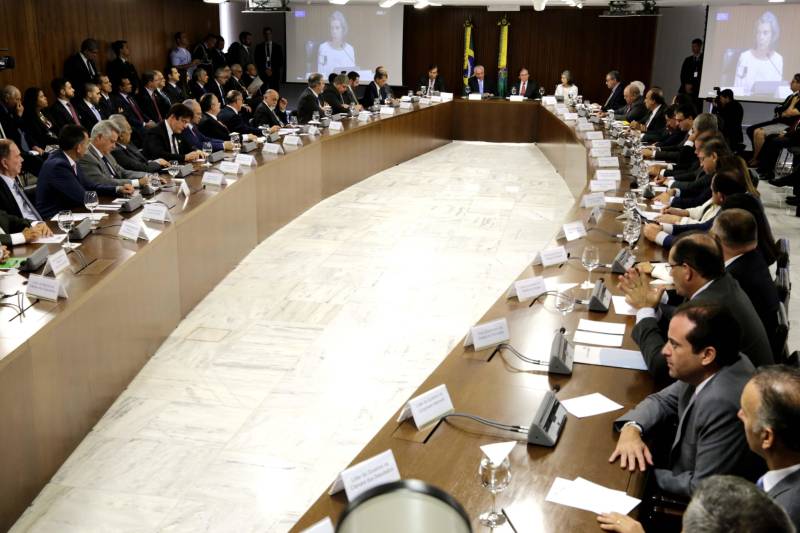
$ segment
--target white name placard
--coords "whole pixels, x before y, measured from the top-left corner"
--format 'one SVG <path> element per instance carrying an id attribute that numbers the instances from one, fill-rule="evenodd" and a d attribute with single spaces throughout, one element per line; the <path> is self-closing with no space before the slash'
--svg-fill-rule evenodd
<path id="1" fill-rule="evenodd" d="M 438 96 L 434 95 L 432 96 L 431 96 L 430 100 L 435 103 L 438 103 L 443 101 L 442 96 L 440 95 Z"/>
<path id="2" fill-rule="evenodd" d="M 256 160 L 254 156 L 249 154 L 241 154 L 240 152 L 237 156 L 234 163 L 243 166 L 252 166 L 256 165 Z"/>
<path id="3" fill-rule="evenodd" d="M 148 241 L 151 240 L 143 225 L 136 219 L 123 220 L 118 234 L 121 238 L 129 240 L 136 241 L 140 238 L 144 239 Z"/>
<path id="4" fill-rule="evenodd" d="M 424 106 L 430 105 L 431 103 L 431 98 L 423 97 L 422 96 L 419 100 L 419 105 Z"/>
<path id="5" fill-rule="evenodd" d="M 352 500 L 372 487 L 399 480 L 400 476 L 392 450 L 387 450 L 380 454 L 355 465 L 341 472 L 330 488 L 329 495 L 334 494 L 344 489 L 346 493 L 348 500 Z"/>
<path id="6" fill-rule="evenodd" d="M 595 139 L 590 142 L 591 148 L 606 148 L 610 149 L 611 147 L 611 140 L 609 139 Z"/>
<path id="7" fill-rule="evenodd" d="M 224 161 L 220 163 L 219 169 L 222 173 L 227 174 L 236 174 L 240 173 L 240 166 L 238 162 Z M 204 173 L 209 175 L 209 172 Z"/>
<path id="8" fill-rule="evenodd" d="M 383 115 L 394 115 L 395 113 L 395 108 L 392 106 L 386 106 L 384 105 L 380 107 L 380 114 Z"/>
<path id="9" fill-rule="evenodd" d="M 284 144 L 289 145 L 297 146 L 298 145 L 302 145 L 302 141 L 300 137 L 297 135 L 289 134 L 284 137 L 283 142 Z"/>
<path id="10" fill-rule="evenodd" d="M 513 102 L 521 102 L 525 100 L 524 96 L 520 95 L 512 95 L 508 98 Z"/>
<path id="11" fill-rule="evenodd" d="M 602 147 L 598 148 L 590 148 L 590 156 L 595 158 L 606 157 L 611 157 L 611 152 L 610 148 Z"/>
<path id="12" fill-rule="evenodd" d="M 603 132 L 601 131 L 587 131 L 585 134 L 585 138 L 588 140 L 602 140 L 603 138 Z"/>
<path id="13" fill-rule="evenodd" d="M 314 136 L 318 135 L 320 134 L 320 130 L 318 127 L 314 125 L 310 125 L 308 128 L 308 134 Z"/>
<path id="14" fill-rule="evenodd" d="M 334 533 L 335 531 L 333 524 L 329 516 L 307 528 L 300 533 Z"/>
<path id="15" fill-rule="evenodd" d="M 416 427 L 420 429 L 432 421 L 437 420 L 443 415 L 452 412 L 454 409 L 451 399 L 447 390 L 446 385 L 442 384 L 408 401 L 403 408 L 396 422 L 402 422 L 412 416 Z"/>
<path id="16" fill-rule="evenodd" d="M 440 94 L 440 98 L 442 102 L 446 102 L 454 100 L 453 99 L 453 93 L 451 92 L 441 92 Z M 434 100 L 437 97 L 433 96 Z"/>
<path id="17" fill-rule="evenodd" d="M 578 126 L 578 130 L 582 132 L 592 132 L 594 131 L 594 127 L 591 123 L 587 122 L 579 122 Z M 602 134 L 603 133 L 599 132 L 597 133 L 601 133 L 601 137 L 602 139 Z"/>
<path id="18" fill-rule="evenodd" d="M 412 109 L 413 107 L 413 105 L 411 101 L 402 101 L 400 104 L 400 109 Z"/>
<path id="19" fill-rule="evenodd" d="M 595 173 L 595 179 L 600 180 L 610 180 L 621 181 L 621 171 L 618 169 L 598 169 Z"/>
<path id="20" fill-rule="evenodd" d="M 582 199 L 582 207 L 589 208 L 600 207 L 604 207 L 606 204 L 605 195 L 601 192 L 596 192 L 584 195 Z"/>
<path id="21" fill-rule="evenodd" d="M 358 121 L 361 122 L 366 122 L 370 120 L 371 113 L 363 111 L 359 113 L 358 117 Z"/>
<path id="22" fill-rule="evenodd" d="M 329 130 L 332 131 L 339 131 L 343 130 L 343 123 L 340 121 L 331 121 L 329 125 Z"/>
<path id="23" fill-rule="evenodd" d="M 58 276 L 63 271 L 70 267 L 70 263 L 65 251 L 63 248 L 53 254 L 49 254 L 43 271 L 43 275 L 46 274 L 53 273 L 54 276 Z"/>
<path id="24" fill-rule="evenodd" d="M 602 168 L 619 168 L 619 161 L 617 157 L 604 157 L 598 159 L 597 162 L 598 166 Z"/>
<path id="25" fill-rule="evenodd" d="M 540 276 L 515 281 L 507 293 L 507 297 L 510 298 L 516 296 L 520 302 L 531 300 L 546 292 L 547 290 L 545 283 L 544 278 Z"/>
<path id="26" fill-rule="evenodd" d="M 536 266 L 540 264 L 545 267 L 563 263 L 567 261 L 568 257 L 566 250 L 563 246 L 559 246 L 540 251 L 536 256 L 532 264 Z"/>
<path id="27" fill-rule="evenodd" d="M 274 154 L 279 155 L 283 153 L 283 149 L 281 145 L 277 143 L 265 143 L 263 146 L 262 151 L 270 154 Z"/>
<path id="28" fill-rule="evenodd" d="M 586 236 L 586 230 L 584 225 L 582 221 L 576 221 L 562 225 L 565 237 L 569 241 L 573 241 L 581 238 Z"/>
<path id="29" fill-rule="evenodd" d="M 142 216 L 143 219 L 162 223 L 168 222 L 172 222 L 172 217 L 166 204 L 154 202 L 144 204 Z"/>
<path id="30" fill-rule="evenodd" d="M 224 174 L 220 172 L 208 171 L 203 173 L 202 184 L 211 186 L 220 187 L 222 186 L 225 180 Z"/>
<path id="31" fill-rule="evenodd" d="M 464 347 L 472 345 L 476 352 L 509 340 L 510 335 L 506 318 L 501 318 L 475 326 L 471 328 L 464 342 Z"/>
<path id="32" fill-rule="evenodd" d="M 52 301 L 57 301 L 59 297 L 66 298 L 68 297 L 65 289 L 57 278 L 53 278 L 41 275 L 34 274 L 30 274 L 26 288 L 26 296 Z"/>
<path id="33" fill-rule="evenodd" d="M 593 192 L 604 192 L 616 190 L 617 186 L 617 181 L 613 180 L 590 180 L 590 190 Z"/>
<path id="34" fill-rule="evenodd" d="M 578 119 L 578 114 L 576 113 L 568 112 L 564 114 L 564 120 L 569 121 L 577 121 Z"/>
<path id="35" fill-rule="evenodd" d="M 468 100 L 480 100 L 482 99 L 482 95 L 479 93 L 470 93 L 468 97 Z"/>
<path id="36" fill-rule="evenodd" d="M 553 106 L 557 104 L 557 100 L 555 96 L 545 96 L 543 97 L 542 98 L 542 104 L 546 105 L 550 105 Z"/>

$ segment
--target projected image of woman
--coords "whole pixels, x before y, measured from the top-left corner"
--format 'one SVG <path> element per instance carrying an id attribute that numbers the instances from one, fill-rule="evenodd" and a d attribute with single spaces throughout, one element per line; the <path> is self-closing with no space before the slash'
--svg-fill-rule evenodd
<path id="1" fill-rule="evenodd" d="M 755 26 L 755 47 L 743 52 L 739 58 L 736 70 L 735 86 L 742 88 L 746 95 L 752 94 L 755 82 L 781 81 L 783 77 L 783 57 L 774 48 L 780 36 L 780 30 L 777 18 L 771 11 L 765 11 L 757 20 Z"/>
<path id="2" fill-rule="evenodd" d="M 317 71 L 326 76 L 333 72 L 353 70 L 356 65 L 354 48 L 345 41 L 348 33 L 348 24 L 343 14 L 339 11 L 335 11 L 329 16 L 330 34 L 330 40 L 323 43 L 319 46 L 318 55 L 318 64 Z"/>

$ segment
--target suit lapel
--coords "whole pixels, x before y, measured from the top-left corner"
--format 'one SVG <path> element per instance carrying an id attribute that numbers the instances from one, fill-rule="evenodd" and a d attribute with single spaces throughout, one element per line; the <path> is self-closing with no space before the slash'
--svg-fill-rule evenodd
<path id="1" fill-rule="evenodd" d="M 691 386 L 687 386 L 679 399 L 678 409 L 679 417 L 679 421 L 676 435 L 671 447 L 670 453 L 671 455 L 676 452 L 676 447 L 678 447 L 683 436 L 683 432 L 685 428 L 685 422 L 689 415 L 694 405 L 696 395 L 694 395 L 695 387 Z"/>
<path id="2" fill-rule="evenodd" d="M 789 475 L 783 479 L 771 489 L 768 493 L 769 496 L 774 499 L 781 494 L 791 489 L 796 483 L 800 482 L 800 470 L 798 470 Z"/>

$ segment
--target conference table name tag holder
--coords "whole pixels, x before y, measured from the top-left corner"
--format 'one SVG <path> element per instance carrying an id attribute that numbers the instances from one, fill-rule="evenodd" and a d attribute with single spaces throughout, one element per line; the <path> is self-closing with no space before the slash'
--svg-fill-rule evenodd
<path id="1" fill-rule="evenodd" d="M 173 222 L 168 206 L 159 202 L 150 202 L 145 204 L 142 215 L 143 220 L 161 223 Z"/>
<path id="2" fill-rule="evenodd" d="M 367 122 L 369 121 L 371 117 L 371 113 L 368 111 L 363 111 L 359 112 L 358 117 L 357 117 L 359 122 Z"/>
<path id="3" fill-rule="evenodd" d="M 241 172 L 240 163 L 233 161 L 224 161 L 219 164 L 219 171 L 224 174 L 233 174 L 237 175 Z M 203 174 L 208 174 L 213 171 L 207 171 Z"/>
<path id="4" fill-rule="evenodd" d="M 581 206 L 585 208 L 606 207 L 606 201 L 605 196 L 603 192 L 594 192 L 586 194 L 582 197 Z"/>
<path id="5" fill-rule="evenodd" d="M 389 105 L 384 105 L 380 106 L 380 115 L 394 115 L 395 113 L 395 109 L 393 106 Z"/>
<path id="6" fill-rule="evenodd" d="M 510 299 L 511 298 L 517 297 L 519 302 L 523 302 L 532 300 L 545 293 L 547 289 L 545 281 L 541 275 L 533 277 L 515 281 L 506 293 L 506 297 Z"/>
<path id="7" fill-rule="evenodd" d="M 595 173 L 595 180 L 613 180 L 619 182 L 622 178 L 620 169 L 597 169 Z"/>
<path id="8" fill-rule="evenodd" d="M 500 318 L 488 322 L 471 327 L 464 341 L 464 347 L 472 346 L 475 352 L 481 351 L 487 348 L 492 347 L 509 340 L 510 336 L 509 327 L 506 318 Z"/>
<path id="9" fill-rule="evenodd" d="M 340 473 L 329 488 L 328 494 L 333 495 L 344 490 L 350 502 L 364 492 L 376 486 L 400 480 L 400 474 L 392 450 L 389 449 L 379 454 L 347 468 Z"/>
<path id="10" fill-rule="evenodd" d="M 325 517 L 325 518 L 313 524 L 308 528 L 303 530 L 301 533 L 335 533 L 334 525 L 330 517 Z"/>
<path id="11" fill-rule="evenodd" d="M 585 131 L 587 132 L 583 135 L 585 139 L 591 141 L 599 140 L 603 140 L 603 132 L 601 131 Z"/>
<path id="12" fill-rule="evenodd" d="M 558 246 L 539 251 L 534 258 L 532 265 L 541 265 L 545 267 L 556 265 L 564 263 L 568 260 L 568 255 L 564 246 Z"/>
<path id="13" fill-rule="evenodd" d="M 334 132 L 342 131 L 343 129 L 343 123 L 340 121 L 331 121 L 329 127 L 329 131 Z"/>
<path id="14" fill-rule="evenodd" d="M 397 423 L 401 423 L 410 418 L 412 419 L 417 429 L 422 430 L 431 423 L 437 421 L 444 415 L 454 411 L 453 404 L 445 384 L 441 384 L 411 399 L 404 405 L 397 419 Z"/>
<path id="15" fill-rule="evenodd" d="M 225 175 L 221 172 L 207 171 L 203 173 L 202 182 L 201 182 L 203 186 L 208 186 L 216 188 L 221 188 L 225 181 Z"/>
<path id="16" fill-rule="evenodd" d="M 235 163 L 241 166 L 256 166 L 257 162 L 254 156 L 249 154 L 240 153 L 236 156 Z"/>
<path id="17" fill-rule="evenodd" d="M 26 288 L 26 296 L 30 298 L 41 299 L 54 302 L 61 298 L 67 299 L 68 297 L 65 287 L 58 278 L 35 274 L 30 274 L 27 281 Z"/>
<path id="18" fill-rule="evenodd" d="M 587 235 L 587 231 L 582 221 L 576 221 L 564 224 L 559 232 L 556 236 L 556 240 L 565 239 L 569 242 L 579 239 Z"/>
<path id="19" fill-rule="evenodd" d="M 283 145 L 296 146 L 302 145 L 302 141 L 299 135 L 289 134 L 284 137 L 283 141 Z"/>
<path id="20" fill-rule="evenodd" d="M 419 100 L 419 105 L 422 106 L 427 106 L 431 105 L 432 101 L 432 99 L 427 97 L 421 97 Z"/>
<path id="21" fill-rule="evenodd" d="M 52 273 L 54 277 L 58 277 L 61 273 L 70 268 L 71 264 L 67 256 L 66 252 L 63 248 L 52 254 L 48 255 L 42 275 L 46 275 Z"/>
<path id="22" fill-rule="evenodd" d="M 138 219 L 123 220 L 117 236 L 124 240 L 130 240 L 136 242 L 139 238 L 149 242 L 156 236 L 150 234 L 147 227 L 141 223 Z"/>
<path id="23" fill-rule="evenodd" d="M 278 143 L 265 143 L 262 149 L 262 153 L 267 153 L 271 154 L 280 155 L 285 153 L 282 145 Z"/>
<path id="24" fill-rule="evenodd" d="M 603 157 L 597 159 L 597 166 L 601 168 L 618 168 L 620 167 L 619 163 L 619 159 L 616 157 Z"/>

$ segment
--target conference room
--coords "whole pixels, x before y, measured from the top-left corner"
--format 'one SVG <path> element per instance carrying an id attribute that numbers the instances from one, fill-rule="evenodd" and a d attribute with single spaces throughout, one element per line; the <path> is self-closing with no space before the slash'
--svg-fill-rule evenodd
<path id="1" fill-rule="evenodd" d="M 106 3 L 29 0 L 7 3 L 0 28 L 0 531 L 22 532 L 561 532 L 796 531 L 800 526 L 800 339 L 791 265 L 800 223 L 800 58 L 791 30 L 800 24 L 800 0 L 502 0 L 120 0 Z"/>

